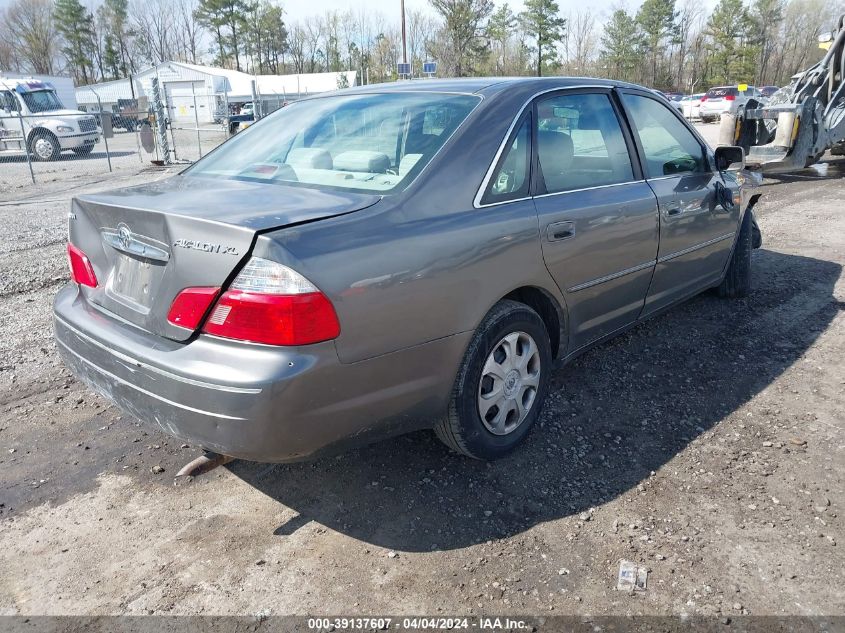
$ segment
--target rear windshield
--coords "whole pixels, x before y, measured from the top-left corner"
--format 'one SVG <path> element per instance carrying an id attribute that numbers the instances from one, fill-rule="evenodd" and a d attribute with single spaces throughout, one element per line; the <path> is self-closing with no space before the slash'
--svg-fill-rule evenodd
<path id="1" fill-rule="evenodd" d="M 738 87 L 718 87 L 716 88 L 712 88 L 706 92 L 706 96 L 709 98 L 715 98 L 729 96 L 738 96 Z"/>
<path id="2" fill-rule="evenodd" d="M 475 96 L 434 93 L 340 95 L 295 102 L 248 128 L 188 170 L 189 175 L 346 190 L 381 192 L 395 192 L 405 188 L 429 161 L 481 99 Z"/>

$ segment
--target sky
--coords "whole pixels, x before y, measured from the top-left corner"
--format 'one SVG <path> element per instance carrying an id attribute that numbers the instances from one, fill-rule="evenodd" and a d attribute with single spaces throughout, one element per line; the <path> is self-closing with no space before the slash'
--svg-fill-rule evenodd
<path id="1" fill-rule="evenodd" d="M 400 14 L 400 0 L 280 0 L 290 21 L 297 21 L 310 15 L 322 14 L 327 11 L 338 10 L 342 11 L 366 7 L 398 22 Z M 589 5 L 598 14 L 609 13 L 611 8 L 623 3 L 621 0 L 592 0 Z M 583 8 L 585 4 L 578 0 L 557 0 L 563 14 Z M 406 0 L 406 10 L 415 9 L 433 13 L 427 0 Z M 515 13 L 523 9 L 523 0 L 508 0 L 509 5 Z M 640 5 L 642 0 L 627 0 L 624 4 L 631 9 L 635 9 Z M 81 0 L 85 6 L 96 6 L 101 3 L 97 0 Z M 5 8 L 15 0 L 0 0 L 0 9 Z M 494 0 L 497 7 L 503 4 L 504 0 Z M 716 0 L 705 0 L 705 4 L 712 5 Z"/>
<path id="2" fill-rule="evenodd" d="M 399 24 L 400 14 L 400 0 L 280 0 L 286 15 L 286 21 L 295 22 L 309 16 L 325 14 L 329 10 L 345 11 L 350 9 L 357 10 L 363 7 L 382 14 L 387 19 Z M 612 10 L 621 5 L 634 12 L 643 0 L 591 0 L 588 6 L 592 10 L 599 27 L 603 18 L 609 16 Z M 563 16 L 586 8 L 583 0 L 557 0 Z M 434 15 L 428 0 L 405 0 L 406 10 L 421 10 Z M 512 10 L 517 13 L 523 9 L 524 0 L 507 0 Z M 101 4 L 101 0 L 82 0 L 83 4 L 93 8 Z M 702 4 L 709 10 L 715 6 L 717 0 L 702 0 Z M 0 9 L 4 9 L 15 0 L 0 0 Z M 494 0 L 496 7 L 501 6 L 506 0 Z M 686 0 L 676 0 L 676 4 L 680 6 Z"/>
<path id="3" fill-rule="evenodd" d="M 289 0 L 281 3 L 286 13 L 293 22 L 311 15 L 320 14 L 334 10 L 345 11 L 349 9 L 357 10 L 362 6 L 382 14 L 389 19 L 394 19 L 397 23 L 400 18 L 400 0 Z M 430 14 L 434 14 L 427 0 L 405 0 L 406 11 L 413 9 L 422 10 Z M 563 14 L 583 6 L 583 4 L 574 0 L 557 0 Z M 590 5 L 599 11 L 618 4 L 618 0 L 593 0 Z M 509 5 L 516 14 L 523 9 L 523 0 L 508 0 Z M 629 5 L 639 5 L 642 0 L 633 0 Z M 494 0 L 497 7 L 502 5 L 504 0 Z"/>

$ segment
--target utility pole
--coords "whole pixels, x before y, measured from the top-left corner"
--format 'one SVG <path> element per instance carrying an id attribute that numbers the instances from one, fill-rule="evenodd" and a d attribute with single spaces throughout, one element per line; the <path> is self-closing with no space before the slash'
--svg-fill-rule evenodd
<path id="1" fill-rule="evenodd" d="M 405 8 L 405 0 L 401 0 L 401 32 L 402 36 L 403 58 L 403 63 L 406 64 L 408 63 L 407 54 L 406 31 Z"/>

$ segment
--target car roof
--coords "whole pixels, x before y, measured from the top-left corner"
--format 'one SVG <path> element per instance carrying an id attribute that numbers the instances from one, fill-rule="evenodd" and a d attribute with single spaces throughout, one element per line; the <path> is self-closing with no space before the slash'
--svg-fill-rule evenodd
<path id="1" fill-rule="evenodd" d="M 497 92 L 518 86 L 519 88 L 535 87 L 539 90 L 546 89 L 579 87 L 583 86 L 620 87 L 641 87 L 624 82 L 586 77 L 475 77 L 471 78 L 435 79 L 424 79 L 375 84 L 343 89 L 342 93 L 426 92 L 477 94 Z"/>

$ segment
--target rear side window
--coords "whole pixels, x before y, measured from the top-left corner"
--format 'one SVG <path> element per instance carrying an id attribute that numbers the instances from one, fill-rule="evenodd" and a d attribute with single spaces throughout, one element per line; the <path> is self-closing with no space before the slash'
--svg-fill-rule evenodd
<path id="1" fill-rule="evenodd" d="M 604 94 L 555 95 L 537 103 L 537 151 L 541 173 L 548 193 L 552 193 L 633 181 L 633 171 L 630 157 L 619 122 L 608 95 Z"/>
<path id="2" fill-rule="evenodd" d="M 691 173 L 707 171 L 703 147 L 692 133 L 670 108 L 659 101 L 639 95 L 623 94 L 623 100 L 631 115 L 633 128 L 638 136 L 643 150 L 646 166 L 647 176 L 651 178 L 683 173 Z"/>
<path id="3" fill-rule="evenodd" d="M 488 185 L 486 192 L 482 199 L 482 204 L 496 203 L 528 196 L 529 187 L 530 143 L 531 134 L 530 117 L 525 117 L 502 156 Z"/>
<path id="4" fill-rule="evenodd" d="M 718 87 L 716 88 L 712 88 L 707 91 L 706 95 L 708 99 L 713 98 L 722 98 L 726 96 L 738 96 L 738 91 L 737 87 Z"/>

